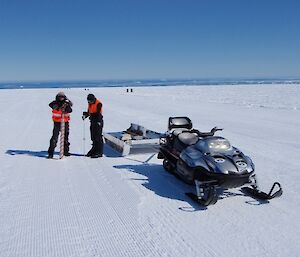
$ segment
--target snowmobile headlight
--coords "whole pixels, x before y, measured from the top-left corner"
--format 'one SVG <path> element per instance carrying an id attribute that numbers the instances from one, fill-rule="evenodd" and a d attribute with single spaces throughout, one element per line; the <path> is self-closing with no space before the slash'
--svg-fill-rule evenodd
<path id="1" fill-rule="evenodd" d="M 210 149 L 217 150 L 225 151 L 226 150 L 230 149 L 231 145 L 230 145 L 229 141 L 225 140 L 212 140 L 214 141 L 210 141 L 208 145 Z"/>

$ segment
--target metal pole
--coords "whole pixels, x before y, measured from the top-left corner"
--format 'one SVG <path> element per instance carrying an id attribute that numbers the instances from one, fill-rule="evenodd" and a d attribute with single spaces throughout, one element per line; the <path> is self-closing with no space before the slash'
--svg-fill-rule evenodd
<path id="1" fill-rule="evenodd" d="M 85 139 L 86 141 L 85 134 L 85 120 L 83 120 L 83 155 L 85 155 Z"/>

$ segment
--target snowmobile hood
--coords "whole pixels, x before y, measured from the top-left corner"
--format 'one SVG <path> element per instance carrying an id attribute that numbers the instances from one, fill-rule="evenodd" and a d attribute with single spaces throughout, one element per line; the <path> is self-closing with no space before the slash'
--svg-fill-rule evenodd
<path id="1" fill-rule="evenodd" d="M 240 151 L 236 148 L 231 146 L 228 140 L 220 137 L 211 137 L 199 140 L 197 144 L 191 146 L 182 151 L 180 158 L 189 166 L 193 168 L 199 167 L 203 167 L 209 172 L 215 173 L 230 174 L 245 174 L 250 173 L 254 171 L 254 166 L 250 158 L 246 156 Z"/>
<path id="2" fill-rule="evenodd" d="M 204 153 L 223 153 L 228 155 L 232 155 L 234 150 L 229 141 L 223 137 L 211 136 L 199 140 L 195 145 L 195 147 Z"/>

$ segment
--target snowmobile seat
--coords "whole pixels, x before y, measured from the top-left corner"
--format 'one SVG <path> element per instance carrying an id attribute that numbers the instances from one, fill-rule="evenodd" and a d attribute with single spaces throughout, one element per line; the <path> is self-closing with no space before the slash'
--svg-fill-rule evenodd
<path id="1" fill-rule="evenodd" d="M 186 128 L 175 128 L 177 129 L 172 129 L 171 132 L 172 135 L 176 137 L 183 132 L 188 131 L 190 131 Z"/>
<path id="2" fill-rule="evenodd" d="M 181 133 L 176 137 L 174 139 L 174 148 L 178 151 L 176 152 L 180 152 L 187 147 L 194 144 L 198 142 L 199 138 L 197 135 L 197 134 L 189 132 L 190 131 L 185 131 Z"/>
<path id="3" fill-rule="evenodd" d="M 195 133 L 187 132 L 183 132 L 178 135 L 178 140 L 185 145 L 188 146 L 192 145 L 198 142 L 199 138 L 197 134 Z"/>

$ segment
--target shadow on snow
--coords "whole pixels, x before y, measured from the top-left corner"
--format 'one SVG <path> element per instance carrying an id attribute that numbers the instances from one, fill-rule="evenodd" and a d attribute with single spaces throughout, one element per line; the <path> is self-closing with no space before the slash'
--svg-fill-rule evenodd
<path id="1" fill-rule="evenodd" d="M 195 202 L 185 195 L 185 192 L 195 191 L 194 186 L 188 185 L 181 181 L 178 177 L 166 172 L 162 167 L 162 165 L 156 164 L 149 164 L 148 161 L 154 156 L 152 156 L 146 161 L 141 164 L 135 165 L 117 165 L 112 167 L 119 169 L 125 169 L 138 174 L 145 176 L 147 178 L 143 179 L 138 178 L 133 180 L 137 180 L 144 181 L 142 184 L 144 187 L 152 191 L 156 194 L 162 197 L 188 202 L 192 207 L 179 207 L 180 210 L 189 212 L 208 209 L 206 207 L 201 205 Z M 49 152 L 45 151 L 18 150 L 7 150 L 5 154 L 12 155 L 27 155 L 42 158 L 46 158 Z M 224 190 L 220 192 L 219 200 L 231 197 L 242 196 L 246 196 L 240 189 L 240 193 L 235 193 Z M 120 157 L 120 154 L 104 144 L 104 155 L 108 157 L 115 158 Z M 251 205 L 259 205 L 269 203 L 269 200 L 260 200 L 255 199 L 246 201 L 244 202 Z M 71 153 L 71 156 L 85 156 L 82 154 Z M 59 152 L 55 152 L 55 154 L 59 155 Z"/>
<path id="2" fill-rule="evenodd" d="M 48 152 L 46 151 L 40 151 L 24 150 L 8 150 L 7 149 L 6 154 L 11 155 L 25 155 L 32 156 L 36 157 L 45 158 L 48 156 Z M 83 154 L 70 153 L 72 157 L 73 156 L 83 156 Z M 59 152 L 58 152 L 53 153 L 59 155 Z"/>
<path id="3" fill-rule="evenodd" d="M 183 201 L 188 203 L 193 207 L 179 207 L 180 210 L 190 212 L 202 210 L 206 210 L 208 208 L 197 203 L 184 194 L 187 192 L 195 192 L 195 188 L 193 185 L 189 185 L 185 183 L 176 176 L 165 171 L 162 166 L 163 165 L 155 164 L 142 163 L 137 165 L 117 165 L 113 168 L 121 169 L 125 169 L 132 172 L 145 176 L 147 178 L 132 178 L 132 180 L 143 181 L 142 185 L 146 188 L 152 191 L 156 194 L 162 197 L 172 199 Z M 240 190 L 239 192 L 232 192 L 225 190 L 219 189 L 219 200 L 220 200 L 232 197 L 249 197 Z M 265 200 L 261 200 L 254 199 L 245 201 L 246 204 L 255 205 L 259 205 L 269 203 L 269 201 Z"/>
<path id="4" fill-rule="evenodd" d="M 184 192 L 192 190 L 192 186 L 188 185 L 183 182 L 179 180 L 171 174 L 168 173 L 163 170 L 162 165 L 154 164 L 143 163 L 138 165 L 117 165 L 113 168 L 121 169 L 125 169 L 132 172 L 145 176 L 147 178 L 132 178 L 132 180 L 141 181 L 143 186 L 148 189 L 152 191 L 156 194 L 162 197 L 172 199 L 188 202 L 192 207 L 188 206 L 183 207 L 179 207 L 180 210 L 189 212 L 203 210 L 207 209 L 207 208 L 196 203 L 184 194 Z"/>
<path id="5" fill-rule="evenodd" d="M 38 151 L 28 150 L 10 149 L 6 151 L 6 154 L 11 155 L 26 155 L 36 157 L 45 158 L 48 156 L 48 152 L 46 151 Z M 120 154 L 109 147 L 105 145 L 104 144 L 103 152 L 106 157 L 117 158 L 115 157 L 120 157 Z M 84 156 L 84 154 L 76 153 L 70 153 L 71 156 L 76 156 L 80 157 Z M 59 152 L 54 152 L 54 155 L 59 155 Z"/>

